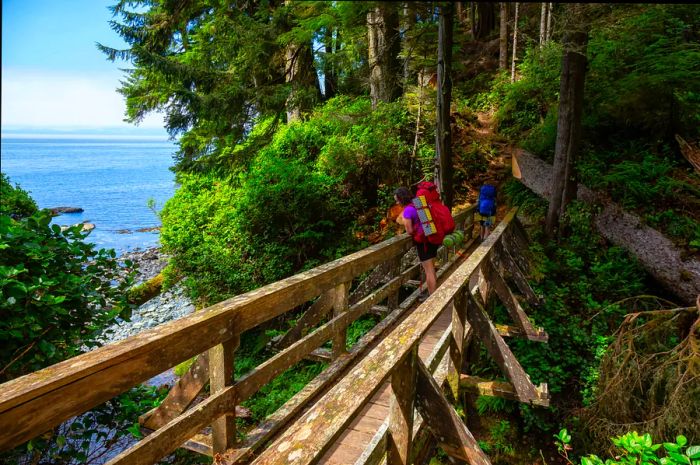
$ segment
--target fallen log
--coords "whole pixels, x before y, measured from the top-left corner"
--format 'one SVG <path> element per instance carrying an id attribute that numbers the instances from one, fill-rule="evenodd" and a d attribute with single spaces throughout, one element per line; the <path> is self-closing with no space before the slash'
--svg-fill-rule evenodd
<path id="1" fill-rule="evenodd" d="M 644 268 L 665 288 L 680 299 L 683 304 L 691 305 L 700 293 L 700 260 L 694 257 L 684 257 L 683 251 L 660 232 L 642 223 L 639 217 L 623 210 L 620 206 L 606 199 L 604 195 L 598 194 L 579 183 L 576 199 L 591 203 L 600 204 L 601 210 L 594 218 L 595 227 L 605 239 L 624 248 L 636 257 Z M 523 150 L 517 150 L 512 159 L 512 174 L 534 192 L 547 200 L 550 196 L 551 176 L 552 166 Z"/>

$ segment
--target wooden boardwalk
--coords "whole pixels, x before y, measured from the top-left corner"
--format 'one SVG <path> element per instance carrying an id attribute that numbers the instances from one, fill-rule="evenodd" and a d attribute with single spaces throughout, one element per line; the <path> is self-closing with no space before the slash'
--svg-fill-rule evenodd
<path id="1" fill-rule="evenodd" d="M 320 464 L 335 465 L 351 465 L 355 463 L 389 415 L 389 406 L 391 394 L 390 382 L 386 382 L 363 409 L 360 413 L 319 462 Z M 428 358 L 437 343 L 450 326 L 451 320 L 451 311 L 448 306 L 441 314 L 421 340 L 418 350 L 419 357 L 427 364 Z"/>

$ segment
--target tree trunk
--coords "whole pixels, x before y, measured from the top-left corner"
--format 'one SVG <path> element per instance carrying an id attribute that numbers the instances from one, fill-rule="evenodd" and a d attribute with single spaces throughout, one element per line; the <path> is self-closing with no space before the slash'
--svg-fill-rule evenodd
<path id="1" fill-rule="evenodd" d="M 482 39 L 488 36 L 495 28 L 496 23 L 495 4 L 494 2 L 477 2 L 477 15 L 476 24 L 474 30 L 474 39 Z"/>
<path id="2" fill-rule="evenodd" d="M 553 8 L 553 4 L 551 1 L 548 5 L 547 29 L 547 31 L 546 41 L 547 41 L 551 40 L 552 32 L 552 24 Z"/>
<path id="3" fill-rule="evenodd" d="M 564 47 L 560 85 L 560 92 L 555 152 L 550 202 L 546 220 L 546 233 L 551 238 L 558 234 L 560 217 L 568 204 L 575 197 L 576 187 L 575 162 L 579 149 L 581 134 L 581 121 L 586 65 L 586 48 L 588 37 L 587 32 L 576 31 L 565 34 L 563 42 Z"/>
<path id="4" fill-rule="evenodd" d="M 389 102 L 400 96 L 401 90 L 398 79 L 400 70 L 398 56 L 400 50 L 399 31 L 399 20 L 397 6 L 393 3 L 380 3 L 367 14 L 368 36 L 368 54 L 370 73 L 370 93 L 373 109 L 380 101 Z"/>
<path id="5" fill-rule="evenodd" d="M 313 104 L 318 98 L 320 94 L 320 87 L 318 81 L 318 77 L 314 67 L 312 50 L 310 44 L 299 45 L 293 44 L 289 44 L 286 49 L 285 62 L 285 78 L 286 82 L 291 84 L 291 90 L 287 102 L 287 121 L 294 121 L 300 119 L 302 111 L 311 108 Z"/>
<path id="6" fill-rule="evenodd" d="M 478 2 L 470 2 L 469 18 L 470 22 L 470 27 L 472 38 L 476 39 L 476 3 Z"/>
<path id="7" fill-rule="evenodd" d="M 503 70 L 507 69 L 508 40 L 508 10 L 506 2 L 500 2 L 500 24 L 499 47 L 499 70 Z"/>
<path id="8" fill-rule="evenodd" d="M 691 256 L 658 231 L 644 224 L 641 218 L 625 211 L 618 205 L 610 201 L 605 192 L 594 192 L 579 183 L 577 193 L 577 199 L 598 206 L 592 220 L 594 225 L 604 238 L 628 251 L 637 258 L 644 268 L 669 291 L 681 299 L 681 303 L 691 305 L 700 293 L 700 259 Z M 534 192 L 547 200 L 551 198 L 552 166 L 524 150 L 519 150 L 514 153 L 513 162 L 513 175 Z"/>
<path id="9" fill-rule="evenodd" d="M 540 47 L 545 43 L 546 37 L 546 21 L 548 6 L 548 2 L 543 2 L 541 5 L 540 29 L 539 39 L 539 43 Z"/>
<path id="10" fill-rule="evenodd" d="M 438 162 L 436 177 L 436 183 L 441 194 L 443 202 L 451 208 L 453 200 L 451 135 L 450 116 L 451 94 L 452 90 L 451 73 L 453 33 L 453 7 L 451 3 L 445 3 L 440 8 L 439 19 L 438 42 L 437 91 L 437 104 L 436 111 L 437 115 L 436 134 L 436 155 Z"/>
<path id="11" fill-rule="evenodd" d="M 411 75 L 411 58 L 410 45 L 408 39 L 408 33 L 415 27 L 416 21 L 416 15 L 415 4 L 412 2 L 404 2 L 403 13 L 403 27 L 402 25 L 403 32 L 402 47 L 405 52 L 405 57 L 403 65 L 403 77 L 404 87 L 409 83 Z"/>
<path id="12" fill-rule="evenodd" d="M 519 11 L 519 3 L 516 1 L 515 6 L 514 22 L 513 31 L 513 47 L 512 54 L 511 77 L 511 82 L 515 82 L 515 70 L 517 51 L 517 42 Z"/>
<path id="13" fill-rule="evenodd" d="M 335 66 L 332 61 L 332 57 L 335 51 L 335 48 L 333 42 L 333 31 L 330 27 L 325 30 L 324 41 L 325 53 L 323 70 L 324 76 L 324 98 L 327 100 L 335 96 L 337 92 L 337 75 L 335 70 Z"/>

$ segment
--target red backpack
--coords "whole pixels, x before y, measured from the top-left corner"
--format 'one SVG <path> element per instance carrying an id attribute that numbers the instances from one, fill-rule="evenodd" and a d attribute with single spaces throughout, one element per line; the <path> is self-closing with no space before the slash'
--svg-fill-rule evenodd
<path id="1" fill-rule="evenodd" d="M 428 242 L 437 245 L 441 245 L 445 236 L 451 233 L 455 230 L 455 223 L 450 211 L 440 200 L 440 196 L 434 183 L 425 181 L 418 184 L 416 196 L 413 203 L 417 210 L 419 218 L 421 221 L 422 229 L 415 228 L 413 235 L 414 240 L 419 243 L 424 243 Z"/>

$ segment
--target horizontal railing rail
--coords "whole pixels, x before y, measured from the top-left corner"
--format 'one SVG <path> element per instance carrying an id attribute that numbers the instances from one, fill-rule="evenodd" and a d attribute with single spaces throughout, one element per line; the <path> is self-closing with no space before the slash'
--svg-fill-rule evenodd
<path id="1" fill-rule="evenodd" d="M 361 314 L 406 282 L 406 277 L 395 278 L 378 293 L 348 308 L 347 301 L 348 284 L 358 276 L 387 261 L 395 260 L 412 247 L 411 237 L 403 234 L 334 261 L 214 305 L 191 315 L 95 350 L 0 385 L 0 450 L 9 449 L 47 431 L 57 425 L 98 405 L 196 355 L 209 352 L 211 367 L 217 346 L 235 350 L 235 342 L 240 334 L 295 308 L 325 293 L 332 292 L 345 285 L 345 307 L 350 310 L 334 316 L 329 323 L 299 341 L 294 346 L 312 347 L 330 334 L 335 334 L 355 316 Z M 212 374 L 212 397 L 188 412 L 193 416 L 208 408 L 217 418 L 230 411 L 231 399 L 248 395 L 278 371 L 274 357 L 234 385 L 218 381 L 220 374 Z M 475 211 L 473 206 L 455 215 L 458 222 L 463 221 Z M 178 439 L 173 438 L 169 443 L 179 446 Z"/>
<path id="2" fill-rule="evenodd" d="M 377 440 L 357 462 L 372 461 L 385 453 L 388 464 L 407 464 L 411 461 L 413 434 L 421 428 L 414 421 L 413 408 L 417 408 L 424 422 L 428 422 L 434 436 L 448 455 L 475 464 L 486 465 L 491 463 L 442 393 L 441 383 L 448 377 L 445 364 L 437 381 L 433 375 L 444 355 L 450 360 L 455 395 L 462 383 L 460 373 L 466 341 L 477 335 L 514 384 L 502 383 L 513 397 L 523 402 L 547 405 L 546 384 L 536 389 L 504 342 L 476 297 L 476 287 L 487 286 L 486 278 L 496 279 L 497 270 L 489 271 L 497 262 L 505 233 L 515 220 L 516 209 L 512 209 L 490 235 L 474 250 L 430 297 L 377 344 L 356 366 L 270 444 L 252 463 L 256 465 L 286 464 L 293 465 L 317 463 L 386 382 L 391 382 L 392 397 L 389 417 L 383 428 L 385 432 L 375 436 Z M 452 314 L 452 325 L 443 335 L 429 358 L 424 363 L 418 356 L 418 345 L 436 320 L 449 308 Z M 529 331 L 519 313 L 512 316 L 521 326 L 522 331 Z M 504 299 L 506 291 L 496 290 L 500 300 Z M 482 291 L 484 301 L 488 300 L 489 291 Z"/>

